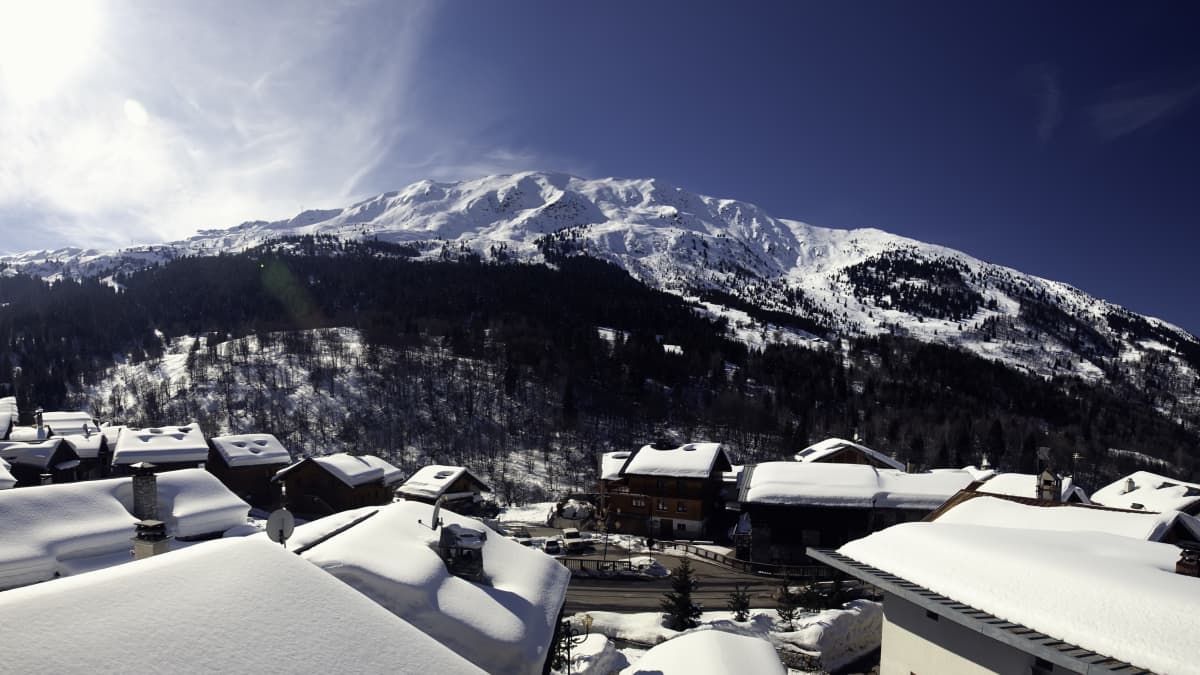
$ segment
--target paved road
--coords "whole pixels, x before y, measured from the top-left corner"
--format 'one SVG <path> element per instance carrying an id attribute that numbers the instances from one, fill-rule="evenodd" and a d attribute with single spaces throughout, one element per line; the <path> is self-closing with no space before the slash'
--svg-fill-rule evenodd
<path id="1" fill-rule="evenodd" d="M 567 614 L 590 610 L 632 612 L 658 610 L 664 593 L 670 588 L 668 579 L 644 580 L 596 579 L 573 577 L 568 590 L 565 609 Z M 752 608 L 774 608 L 773 594 L 778 585 L 777 581 L 733 571 L 699 560 L 691 560 L 698 582 L 693 598 L 709 610 L 725 610 L 728 599 L 736 584 L 746 584 L 749 588 Z M 680 559 L 676 556 L 655 552 L 654 558 L 669 569 L 674 569 Z M 610 551 L 610 559 L 624 556 L 613 556 Z"/>

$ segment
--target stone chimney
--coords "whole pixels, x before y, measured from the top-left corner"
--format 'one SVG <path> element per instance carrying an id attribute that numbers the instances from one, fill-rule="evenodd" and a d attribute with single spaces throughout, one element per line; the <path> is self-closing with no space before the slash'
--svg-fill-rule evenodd
<path id="1" fill-rule="evenodd" d="M 167 552 L 169 548 L 169 542 L 171 538 L 167 534 L 165 525 L 162 521 L 142 519 L 135 524 L 136 534 L 132 539 L 133 547 L 132 553 L 135 560 L 138 560 Z"/>
<path id="2" fill-rule="evenodd" d="M 1039 475 L 1037 481 L 1037 499 L 1045 501 L 1060 501 L 1061 497 L 1061 480 L 1052 472 L 1048 470 L 1043 470 Z"/>
<path id="3" fill-rule="evenodd" d="M 130 467 L 134 472 L 133 481 L 133 515 L 140 520 L 157 520 L 158 516 L 157 510 L 158 504 L 156 478 L 154 473 L 155 465 L 147 462 L 137 462 Z"/>

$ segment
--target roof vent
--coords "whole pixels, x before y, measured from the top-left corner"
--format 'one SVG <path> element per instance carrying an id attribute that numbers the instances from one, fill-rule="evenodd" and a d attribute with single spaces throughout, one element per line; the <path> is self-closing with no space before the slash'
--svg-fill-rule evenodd
<path id="1" fill-rule="evenodd" d="M 684 445 L 681 449 L 686 452 L 691 452 L 696 450 L 696 448 L 694 444 L 686 444 L 688 445 Z"/>
<path id="2" fill-rule="evenodd" d="M 447 470 L 443 470 L 435 473 L 434 478 L 439 480 L 448 478 L 454 474 L 454 471 Z"/>
<path id="3" fill-rule="evenodd" d="M 1131 503 L 1130 506 L 1132 509 L 1143 510 L 1146 508 L 1143 504 L 1134 502 L 1136 503 Z"/>
<path id="4" fill-rule="evenodd" d="M 631 453 L 623 452 L 613 453 L 612 457 L 615 459 L 628 459 Z"/>

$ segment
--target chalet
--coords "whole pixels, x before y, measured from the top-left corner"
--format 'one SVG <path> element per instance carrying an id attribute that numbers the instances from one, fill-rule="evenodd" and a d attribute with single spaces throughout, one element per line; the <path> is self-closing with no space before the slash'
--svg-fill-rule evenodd
<path id="1" fill-rule="evenodd" d="M 0 593 L 0 613 L 5 619 L 4 670 L 16 673 L 134 672 L 147 669 L 165 673 L 213 672 L 374 673 L 468 674 L 485 672 L 443 644 L 323 570 L 263 538 L 249 537 L 203 543 L 177 552 L 55 582 Z M 72 626 L 84 617 L 88 629 L 75 631 L 69 641 L 48 650 L 45 639 L 46 626 Z"/>
<path id="2" fill-rule="evenodd" d="M 291 454 L 272 434 L 242 434 L 210 438 L 210 447 L 206 468 L 230 490 L 252 505 L 266 509 L 272 509 L 278 506 L 281 500 L 281 485 L 272 479 L 278 472 L 291 464 Z"/>
<path id="3" fill-rule="evenodd" d="M 1046 472 L 1042 474 L 999 473 L 985 480 L 977 489 L 980 492 L 1028 498 L 1043 498 L 1047 496 L 1039 487 L 1047 483 L 1053 483 L 1054 487 L 1053 494 L 1056 501 L 1072 503 L 1089 504 L 1091 501 L 1085 491 L 1069 476 L 1065 477 Z"/>
<path id="4" fill-rule="evenodd" d="M 35 412 L 34 425 L 29 427 L 12 427 L 8 436 L 8 440 L 31 441 L 40 441 L 54 436 L 81 435 L 98 431 L 99 426 L 89 413 L 81 411 L 52 411 L 44 412 L 39 409 Z"/>
<path id="5" fill-rule="evenodd" d="M 52 483 L 64 483 L 77 481 L 77 470 L 80 464 L 79 458 L 69 445 L 61 438 L 52 438 L 36 442 L 9 441 L 0 442 L 0 456 L 12 467 L 8 470 L 16 480 L 16 487 L 22 487 Z"/>
<path id="6" fill-rule="evenodd" d="M 808 447 L 796 453 L 794 460 L 800 462 L 811 462 L 871 465 L 877 468 L 904 471 L 906 467 L 903 463 L 878 451 L 857 443 L 838 438 L 829 438 Z"/>
<path id="7" fill-rule="evenodd" d="M 1144 471 L 1138 471 L 1096 491 L 1091 498 L 1094 503 L 1111 507 L 1158 512 L 1179 511 L 1195 516 L 1200 516 L 1200 484 L 1190 483 Z"/>
<path id="8" fill-rule="evenodd" d="M 492 491 L 487 485 L 464 467 L 436 465 L 430 465 L 418 470 L 397 489 L 399 495 L 409 500 L 434 503 L 441 498 L 445 507 L 455 512 L 470 515 L 482 505 L 484 499 L 482 493 Z"/>
<path id="9" fill-rule="evenodd" d="M 381 507 L 363 508 L 297 527 L 287 547 L 319 567 L 488 672 L 527 675 L 549 672 L 548 661 L 570 578 L 570 571 L 551 557 L 501 536 L 487 536 L 488 528 L 478 520 L 442 509 L 437 513 L 429 503 L 402 501 Z M 468 547 L 473 558 L 481 563 L 482 574 L 476 575 L 455 567 L 456 560 L 447 554 L 446 547 Z"/>
<path id="10" fill-rule="evenodd" d="M 647 535 L 665 539 L 698 538 L 712 535 L 710 521 L 717 512 L 724 511 L 720 496 L 724 474 L 731 470 L 731 461 L 724 445 L 717 443 L 689 443 L 676 447 L 661 445 L 647 445 L 632 453 L 611 453 L 602 457 L 601 489 L 605 503 L 606 520 L 611 521 L 611 531 Z"/>
<path id="11" fill-rule="evenodd" d="M 810 549 L 810 556 L 882 590 L 884 600 L 880 673 L 1061 673 L 1132 672 L 1196 673 L 1196 654 L 1200 654 L 1200 633 L 1196 629 L 1196 607 L 1200 605 L 1200 587 L 1194 553 L 1166 543 L 1144 541 L 1092 529 L 1073 531 L 1039 528 L 1031 521 L 995 526 L 938 522 L 901 524 L 844 545 L 838 551 Z M 1094 518 L 1103 511 L 1066 506 L 1044 509 L 1058 516 Z"/>
<path id="12" fill-rule="evenodd" d="M 806 563 L 805 548 L 811 546 L 833 547 L 897 523 L 920 520 L 975 480 L 974 475 L 966 470 L 943 470 L 913 475 L 892 469 L 878 469 L 871 465 L 786 462 L 762 463 L 747 467 L 741 474 L 737 501 L 730 506 L 740 512 L 739 528 L 751 536 L 739 538 L 738 558 L 770 563 Z"/>
<path id="13" fill-rule="evenodd" d="M 129 475 L 132 465 L 142 462 L 153 464 L 156 471 L 168 471 L 177 469 L 202 467 L 208 458 L 209 449 L 208 444 L 198 424 L 194 423 L 182 426 L 156 427 L 140 429 L 124 428 L 118 435 L 112 458 L 112 472 L 117 475 Z"/>
<path id="14" fill-rule="evenodd" d="M 90 429 L 84 433 L 63 435 L 62 439 L 76 454 L 81 462 L 78 468 L 78 480 L 84 480 L 96 479 L 106 477 L 111 474 L 111 466 L 112 450 L 105 436 L 97 429 Z"/>
<path id="15" fill-rule="evenodd" d="M 283 483 L 285 504 L 288 509 L 301 514 L 325 515 L 359 507 L 386 504 L 394 500 L 396 486 L 402 479 L 401 471 L 380 458 L 371 455 L 355 456 L 343 452 L 333 455 L 307 458 L 277 472 L 273 480 Z"/>

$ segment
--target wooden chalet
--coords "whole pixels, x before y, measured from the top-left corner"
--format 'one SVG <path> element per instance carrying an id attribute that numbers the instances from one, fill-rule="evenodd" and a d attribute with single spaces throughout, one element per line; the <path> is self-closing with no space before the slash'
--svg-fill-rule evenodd
<path id="1" fill-rule="evenodd" d="M 711 523 L 713 516 L 725 508 L 720 498 L 724 475 L 732 466 L 726 447 L 718 443 L 690 443 L 675 447 L 660 445 L 646 445 L 634 452 L 609 453 L 601 458 L 601 490 L 605 519 L 611 531 L 643 535 L 663 539 L 692 539 L 712 536 Z"/>
<path id="2" fill-rule="evenodd" d="M 834 547 L 898 523 L 920 520 L 975 480 L 974 475 L 966 470 L 942 470 L 921 474 L 910 474 L 892 469 L 878 469 L 869 464 L 783 462 L 762 463 L 745 467 L 739 477 L 737 501 L 730 503 L 730 508 L 739 512 L 737 544 L 737 558 L 775 564 L 807 563 L 806 546 Z"/>
<path id="3" fill-rule="evenodd" d="M 490 487 L 464 467 L 437 465 L 430 465 L 418 470 L 399 487 L 397 491 L 405 499 L 434 504 L 439 498 L 443 499 L 443 505 L 453 511 L 470 515 L 484 502 L 483 492 L 491 492 Z"/>
<path id="4" fill-rule="evenodd" d="M 903 463 L 885 454 L 858 443 L 838 438 L 829 438 L 808 447 L 796 453 L 794 460 L 800 462 L 811 462 L 870 465 L 879 468 L 904 471 L 906 467 Z"/>
<path id="5" fill-rule="evenodd" d="M 275 436 L 268 434 L 243 434 L 215 437 L 209 440 L 210 448 L 206 465 L 207 470 L 219 479 L 227 488 L 249 504 L 264 509 L 274 509 L 280 505 L 282 496 L 281 484 L 273 479 L 278 472 L 292 464 L 291 455 Z"/>
<path id="6" fill-rule="evenodd" d="M 403 479 L 400 470 L 382 459 L 371 455 L 355 456 L 343 452 L 333 455 L 307 458 L 277 472 L 273 480 L 283 483 L 284 505 L 295 513 L 314 516 L 326 515 L 345 510 L 366 506 L 387 504 L 394 500 L 396 485 Z"/>
<path id="7" fill-rule="evenodd" d="M 194 422 L 183 426 L 154 427 L 141 429 L 124 428 L 119 432 L 113 453 L 111 469 L 113 475 L 131 475 L 133 465 L 142 462 L 153 464 L 155 472 L 160 472 L 186 468 L 201 468 L 208 459 L 209 446 L 199 426 Z"/>
<path id="8" fill-rule="evenodd" d="M 32 442 L 14 441 L 0 442 L 0 457 L 8 463 L 9 467 L 8 471 L 16 481 L 15 487 L 24 487 L 52 483 L 65 483 L 77 481 L 77 473 L 80 463 L 79 458 L 68 444 L 61 438 L 51 438 L 41 441 Z"/>
<path id="9" fill-rule="evenodd" d="M 99 430 L 90 430 L 82 434 L 74 434 L 62 436 L 62 440 L 71 447 L 79 458 L 78 480 L 89 480 L 107 477 L 111 474 L 112 451 L 107 439 Z"/>

